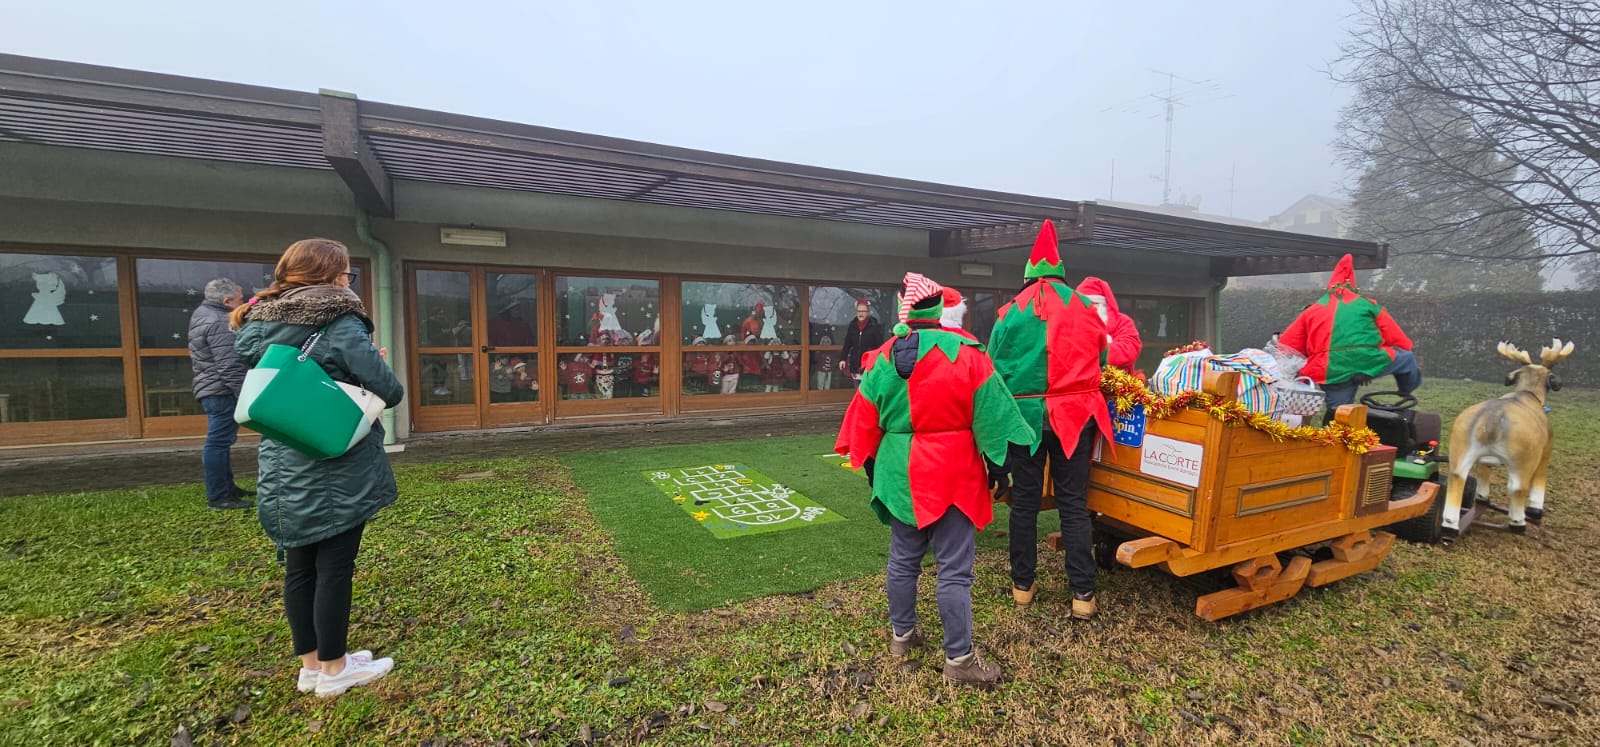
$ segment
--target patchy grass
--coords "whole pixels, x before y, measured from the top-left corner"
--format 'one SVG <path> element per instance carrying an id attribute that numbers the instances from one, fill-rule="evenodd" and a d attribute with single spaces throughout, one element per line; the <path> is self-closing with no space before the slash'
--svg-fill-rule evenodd
<path id="1" fill-rule="evenodd" d="M 952 688 L 939 678 L 937 652 L 923 651 L 908 666 L 888 658 L 880 568 L 850 556 L 881 553 L 881 536 L 838 549 L 839 561 L 865 568 L 804 593 L 749 599 L 698 612 L 674 612 L 655 602 L 628 571 L 627 541 L 594 517 L 607 509 L 571 481 L 586 468 L 540 457 L 405 467 L 399 472 L 404 498 L 372 523 L 359 564 L 351 644 L 397 658 L 397 671 L 376 685 L 327 702 L 296 693 L 272 550 L 247 512 L 206 512 L 197 486 L 0 500 L 0 743 L 38 745 L 168 744 L 181 725 L 197 744 L 950 744 L 1591 744 L 1600 743 L 1600 618 L 1595 490 L 1600 488 L 1600 392 L 1565 391 L 1551 398 L 1559 446 L 1544 538 L 1476 530 L 1450 549 L 1402 544 L 1379 570 L 1219 624 L 1193 617 L 1193 589 L 1157 572 L 1122 570 L 1101 575 L 1104 614 L 1089 625 L 1068 623 L 1059 565 L 1042 562 L 1040 603 L 1019 613 L 1006 595 L 1006 556 L 991 544 L 979 552 L 975 609 L 978 640 L 1011 676 L 992 692 Z M 1429 382 L 1422 403 L 1448 413 L 1501 387 Z M 793 464 L 770 471 L 827 468 L 797 439 Z M 876 526 L 863 502 L 840 527 Z M 925 577 L 922 616 L 933 625 L 932 577 Z"/>

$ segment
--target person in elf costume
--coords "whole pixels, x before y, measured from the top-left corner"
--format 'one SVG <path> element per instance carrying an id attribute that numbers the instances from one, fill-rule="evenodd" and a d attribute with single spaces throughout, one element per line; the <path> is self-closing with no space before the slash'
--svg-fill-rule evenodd
<path id="1" fill-rule="evenodd" d="M 1112 435 L 1107 405 L 1099 385 L 1107 348 L 1107 328 L 1089 301 L 1067 284 L 1053 223 L 1045 220 L 1025 269 L 1025 284 L 1016 297 L 1001 308 L 986 349 L 1034 433 L 1031 443 L 1011 449 L 1012 494 L 1009 524 L 1009 542 L 1014 601 L 1024 608 L 1033 602 L 1037 558 L 1037 518 L 1042 498 L 1044 470 L 1048 457 L 1060 521 L 1074 619 L 1087 619 L 1097 611 L 1090 517 L 1086 505 L 1089 463 L 1097 433 L 1110 442 Z"/>
<path id="2" fill-rule="evenodd" d="M 1083 279 L 1076 290 L 1091 302 L 1107 327 L 1108 335 L 1107 365 L 1121 369 L 1143 379 L 1143 374 L 1135 368 L 1142 349 L 1142 340 L 1133 319 L 1121 311 L 1111 287 L 1107 282 L 1097 277 L 1090 276 Z"/>
<path id="3" fill-rule="evenodd" d="M 836 453 L 849 456 L 852 468 L 865 468 L 872 493 L 872 509 L 891 530 L 886 586 L 892 631 L 891 654 L 905 656 L 924 641 L 917 627 L 916 591 L 923 558 L 930 548 L 938 564 L 938 604 L 944 635 L 944 676 L 959 683 L 990 684 L 1000 677 L 999 667 L 984 660 L 973 646 L 971 596 L 976 533 L 992 520 L 991 487 L 1002 473 L 1009 447 L 1025 447 L 1034 437 L 1008 390 L 977 343 L 941 328 L 942 299 L 939 285 L 919 274 L 906 274 L 901 318 L 891 339 L 866 355 L 861 382 L 846 412 L 835 446 Z"/>
<path id="4" fill-rule="evenodd" d="M 945 285 L 942 294 L 944 309 L 941 319 L 942 325 L 945 329 L 977 342 L 978 338 L 964 328 L 964 321 L 968 308 L 966 299 L 955 289 Z"/>
<path id="5" fill-rule="evenodd" d="M 1301 354 L 1307 361 L 1299 373 L 1324 386 L 1327 407 L 1330 412 L 1341 405 L 1354 403 L 1359 386 L 1386 375 L 1393 375 L 1400 393 L 1409 395 L 1421 385 L 1422 377 L 1412 350 L 1413 342 L 1381 304 L 1357 293 L 1352 255 L 1346 254 L 1337 263 L 1324 296 L 1304 309 L 1279 338 L 1279 344 Z"/>

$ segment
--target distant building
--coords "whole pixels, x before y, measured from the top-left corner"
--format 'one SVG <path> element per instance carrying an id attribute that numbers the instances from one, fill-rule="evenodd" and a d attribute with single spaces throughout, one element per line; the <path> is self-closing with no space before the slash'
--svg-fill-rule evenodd
<path id="1" fill-rule="evenodd" d="M 1308 194 L 1298 200 L 1282 212 L 1269 218 L 1265 223 L 1268 228 L 1333 238 L 1341 238 L 1346 236 L 1351 226 L 1348 200 L 1316 194 Z"/>

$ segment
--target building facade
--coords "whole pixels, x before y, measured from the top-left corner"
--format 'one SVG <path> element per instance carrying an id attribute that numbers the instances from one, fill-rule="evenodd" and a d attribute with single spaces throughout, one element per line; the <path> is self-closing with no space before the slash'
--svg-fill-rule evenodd
<path id="1" fill-rule="evenodd" d="M 1110 282 L 1145 337 L 1147 370 L 1170 347 L 1213 334 L 1215 293 L 1228 276 L 1320 268 L 1348 250 L 1373 267 L 1383 263 L 1382 247 L 1190 220 L 1086 203 L 1004 194 L 740 158 L 358 101 L 335 91 L 311 94 L 0 55 L 0 448 L 14 454 L 70 443 L 193 439 L 204 432 L 204 418 L 192 396 L 184 332 L 206 281 L 228 276 L 250 291 L 268 284 L 277 255 L 294 240 L 318 235 L 346 242 L 381 343 L 407 386 L 407 402 L 388 416 L 396 438 L 447 431 L 544 426 L 557 423 L 756 413 L 841 406 L 853 382 L 836 368 L 844 333 L 862 299 L 886 329 L 895 322 L 895 287 L 907 270 L 956 286 L 970 299 L 969 327 L 984 339 L 999 307 L 1019 285 L 1028 246 L 1042 218 L 1057 220 L 1070 276 L 1099 275 Z"/>

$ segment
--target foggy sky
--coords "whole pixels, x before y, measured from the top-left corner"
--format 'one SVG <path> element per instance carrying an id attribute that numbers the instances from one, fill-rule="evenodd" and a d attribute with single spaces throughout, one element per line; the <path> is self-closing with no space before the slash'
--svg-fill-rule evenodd
<path id="1" fill-rule="evenodd" d="M 237 11 L 244 4 L 173 0 L 139 4 L 57 0 L 12 6 L 0 26 L 2 52 L 309 91 L 333 87 L 373 100 L 686 147 L 892 176 L 1061 198 L 1160 203 L 1164 139 L 1163 105 L 1147 94 L 1166 92 L 1167 78 L 1152 69 L 1214 83 L 1176 111 L 1172 196 L 1201 194 L 1203 213 L 1229 215 L 1229 169 L 1237 168 L 1232 214 L 1259 221 L 1309 193 L 1336 194 L 1346 180 L 1329 147 L 1338 111 L 1349 95 L 1322 72 L 1337 53 L 1350 7 L 1347 2 L 885 2 L 818 0 L 784 5 L 753 2 L 415 2 L 356 3 L 289 0 Z"/>

